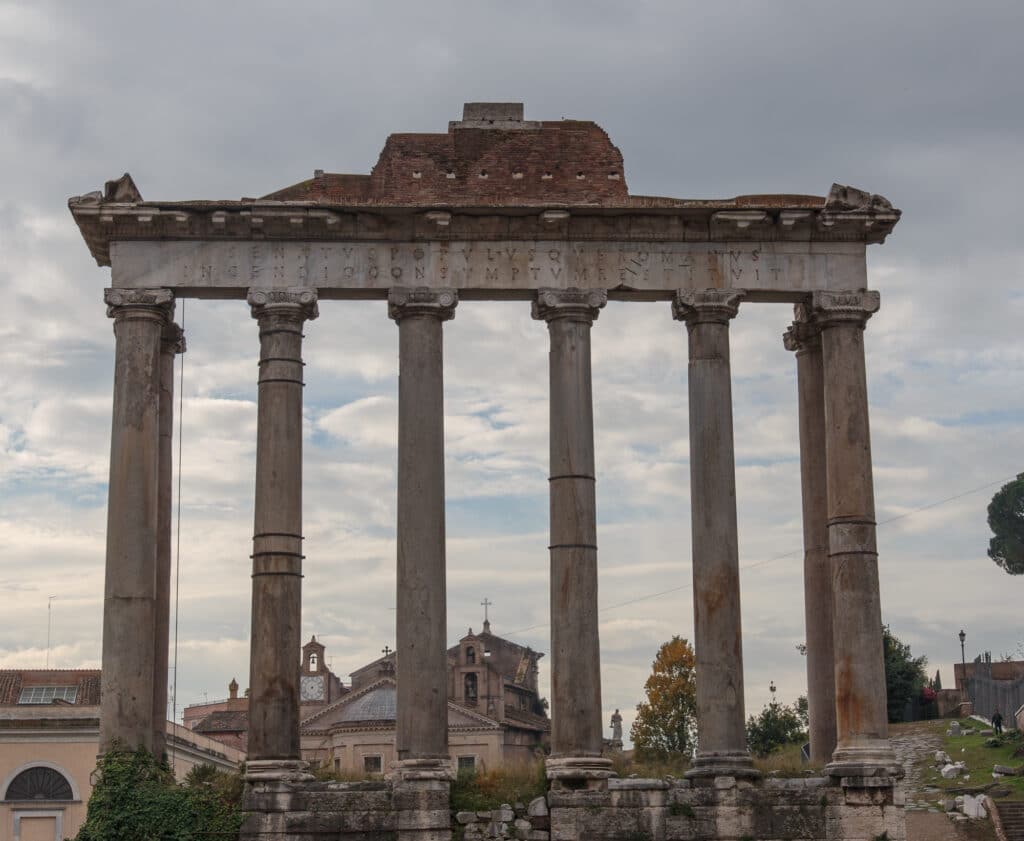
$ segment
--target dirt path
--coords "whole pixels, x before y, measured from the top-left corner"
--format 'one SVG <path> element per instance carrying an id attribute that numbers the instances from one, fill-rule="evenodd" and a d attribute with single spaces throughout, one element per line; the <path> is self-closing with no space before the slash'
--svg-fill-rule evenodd
<path id="1" fill-rule="evenodd" d="M 919 767 L 922 760 L 933 758 L 935 751 L 942 749 L 943 740 L 933 724 L 923 722 L 893 727 L 890 738 L 898 758 L 905 770 L 903 785 L 907 794 L 906 807 L 907 841 L 995 841 L 994 827 L 990 821 L 974 821 L 954 823 L 936 806 L 939 795 L 937 789 L 930 789 L 923 778 Z"/>

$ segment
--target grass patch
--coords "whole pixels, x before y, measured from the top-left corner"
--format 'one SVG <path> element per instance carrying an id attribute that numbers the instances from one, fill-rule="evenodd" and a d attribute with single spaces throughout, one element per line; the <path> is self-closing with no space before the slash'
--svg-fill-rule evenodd
<path id="1" fill-rule="evenodd" d="M 609 756 L 612 761 L 612 769 L 619 777 L 626 778 L 634 775 L 639 778 L 662 779 L 667 776 L 682 778 L 691 766 L 689 758 L 681 754 L 670 754 L 662 756 L 653 756 L 635 755 L 631 758 L 620 753 Z"/>
<path id="2" fill-rule="evenodd" d="M 779 777 L 804 777 L 820 771 L 802 760 L 800 743 L 790 743 L 781 747 L 764 757 L 754 757 L 754 766 L 764 774 Z"/>
<path id="3" fill-rule="evenodd" d="M 485 811 L 497 809 L 504 804 L 514 805 L 517 801 L 526 804 L 535 798 L 546 794 L 548 788 L 544 762 L 533 762 L 506 766 L 492 771 L 460 773 L 451 786 L 450 807 L 456 811 Z"/>
<path id="4" fill-rule="evenodd" d="M 1011 793 L 1001 800 L 1024 800 L 1024 776 L 1005 776 L 995 779 L 992 775 L 993 765 L 999 764 L 1018 769 L 1024 766 L 1024 758 L 1013 757 L 1013 753 L 1024 744 L 1019 731 L 1006 731 L 996 747 L 985 746 L 993 737 L 978 735 L 977 730 L 985 726 L 974 720 L 961 720 L 961 726 L 975 729 L 976 733 L 965 736 L 945 736 L 951 720 L 942 720 L 934 722 L 917 722 L 918 726 L 927 724 L 943 741 L 941 749 L 947 753 L 953 762 L 965 762 L 969 779 L 962 777 L 947 780 L 942 778 L 930 753 L 923 762 L 923 783 L 946 792 L 980 789 L 996 784 L 1007 787 Z"/>

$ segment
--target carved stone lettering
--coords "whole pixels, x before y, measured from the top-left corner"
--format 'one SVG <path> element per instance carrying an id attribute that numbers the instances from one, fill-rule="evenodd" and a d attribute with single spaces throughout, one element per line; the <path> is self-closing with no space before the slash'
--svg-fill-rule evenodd
<path id="1" fill-rule="evenodd" d="M 486 289 L 488 294 L 528 292 L 543 286 L 578 286 L 648 293 L 668 298 L 680 289 L 739 287 L 772 300 L 800 300 L 817 291 L 861 290 L 867 286 L 863 243 L 827 243 L 775 242 L 729 243 L 728 248 L 705 242 L 671 242 L 624 246 L 614 242 L 426 242 L 385 244 L 346 242 L 326 244 L 297 241 L 262 243 L 160 241 L 112 243 L 113 280 L 116 286 L 204 289 L 255 287 L 321 287 L 335 290 L 334 297 L 359 296 L 366 290 L 383 290 L 404 283 L 437 287 Z M 845 299 L 834 306 L 852 306 Z"/>

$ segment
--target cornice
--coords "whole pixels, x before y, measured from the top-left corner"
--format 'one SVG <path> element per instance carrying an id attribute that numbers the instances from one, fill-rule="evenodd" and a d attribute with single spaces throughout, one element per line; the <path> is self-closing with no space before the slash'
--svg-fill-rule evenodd
<path id="1" fill-rule="evenodd" d="M 513 206 L 329 205 L 316 202 L 291 202 L 262 200 L 163 202 L 133 201 L 106 201 L 99 192 L 69 198 L 68 206 L 97 264 L 110 266 L 110 242 L 168 240 L 368 242 L 462 240 L 495 241 L 534 241 L 539 240 L 649 242 L 883 242 L 902 214 L 882 198 L 843 187 L 848 193 L 869 196 L 865 202 L 809 200 L 786 196 L 763 196 L 724 200 L 683 200 L 634 197 L 625 206 Z"/>

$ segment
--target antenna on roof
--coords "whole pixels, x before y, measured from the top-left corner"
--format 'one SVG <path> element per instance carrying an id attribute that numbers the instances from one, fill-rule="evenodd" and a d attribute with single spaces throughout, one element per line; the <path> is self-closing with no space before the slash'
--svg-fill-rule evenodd
<path id="1" fill-rule="evenodd" d="M 46 659 L 46 668 L 49 669 L 49 663 L 51 643 L 52 615 L 52 602 L 58 597 L 55 595 L 50 595 L 48 598 L 48 619 L 47 636 Z"/>

